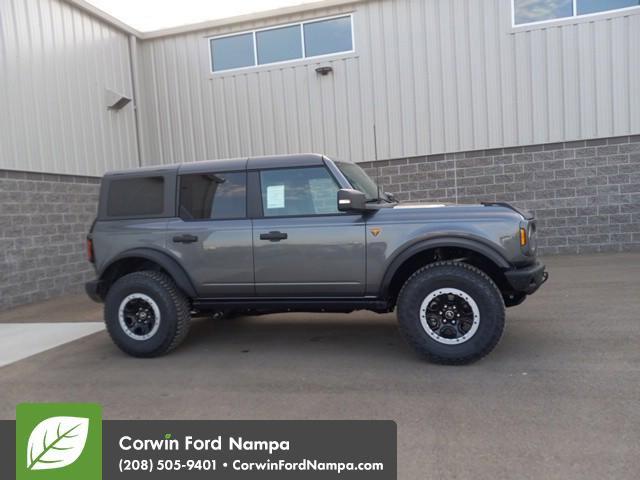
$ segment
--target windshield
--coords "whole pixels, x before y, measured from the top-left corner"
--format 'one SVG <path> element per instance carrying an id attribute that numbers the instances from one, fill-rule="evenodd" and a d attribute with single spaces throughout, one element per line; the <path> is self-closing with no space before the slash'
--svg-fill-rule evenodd
<path id="1" fill-rule="evenodd" d="M 334 161 L 335 164 L 350 183 L 354 189 L 358 190 L 365 194 L 367 201 L 379 199 L 378 187 L 374 180 L 369 177 L 363 169 L 356 164 L 344 162 Z"/>

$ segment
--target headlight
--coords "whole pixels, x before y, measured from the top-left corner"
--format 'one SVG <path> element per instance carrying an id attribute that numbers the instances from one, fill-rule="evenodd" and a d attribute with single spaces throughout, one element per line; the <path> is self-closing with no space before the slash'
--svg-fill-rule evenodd
<path id="1" fill-rule="evenodd" d="M 536 253 L 537 244 L 536 246 L 536 232 L 537 230 L 535 222 L 530 222 L 527 228 L 527 235 L 528 241 L 529 251 L 532 255 Z"/>

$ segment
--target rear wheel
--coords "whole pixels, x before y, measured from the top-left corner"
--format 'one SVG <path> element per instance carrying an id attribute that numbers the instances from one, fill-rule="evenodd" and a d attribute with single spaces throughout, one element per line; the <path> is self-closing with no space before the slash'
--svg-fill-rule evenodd
<path id="1" fill-rule="evenodd" d="M 190 318 L 188 302 L 183 293 L 178 290 L 171 278 L 161 272 L 149 271 L 142 271 L 125 275 L 114 283 L 110 289 L 105 300 L 105 321 L 109 334 L 116 345 L 125 352 L 135 357 L 152 357 L 162 355 L 177 347 L 184 339 L 188 333 Z"/>
<path id="2" fill-rule="evenodd" d="M 498 343 L 504 328 L 505 308 L 501 293 L 491 279 L 480 270 L 470 265 L 458 262 L 436 262 L 417 271 L 407 280 L 398 297 L 398 318 L 401 332 L 410 345 L 419 353 L 434 363 L 451 364 L 461 364 L 473 362 L 488 354 Z"/>

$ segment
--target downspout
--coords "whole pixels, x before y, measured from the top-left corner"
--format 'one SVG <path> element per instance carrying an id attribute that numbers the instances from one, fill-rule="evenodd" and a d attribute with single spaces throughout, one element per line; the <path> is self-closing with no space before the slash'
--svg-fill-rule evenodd
<path id="1" fill-rule="evenodd" d="M 132 84 L 134 117 L 136 144 L 137 148 L 138 166 L 142 166 L 144 158 L 142 133 L 141 135 L 139 104 L 139 82 L 137 50 L 137 39 L 135 35 L 131 34 L 129 37 L 129 49 L 130 71 Z"/>

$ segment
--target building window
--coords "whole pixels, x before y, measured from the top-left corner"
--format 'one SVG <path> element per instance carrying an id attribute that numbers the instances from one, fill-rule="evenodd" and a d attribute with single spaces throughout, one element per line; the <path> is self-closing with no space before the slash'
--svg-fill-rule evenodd
<path id="1" fill-rule="evenodd" d="M 300 40 L 300 33 L 301 25 L 293 25 L 286 27 L 278 28 L 262 31 L 256 33 L 257 53 L 258 64 L 265 64 L 302 58 L 302 46 Z"/>
<path id="2" fill-rule="evenodd" d="M 254 48 L 253 33 L 243 34 L 213 39 L 211 42 L 212 66 L 214 71 L 240 68 L 254 65 Z"/>
<path id="3" fill-rule="evenodd" d="M 576 17 L 590 14 L 623 9 L 631 7 L 636 7 L 640 5 L 640 0 L 514 0 L 514 25 L 520 25 L 546 21 Z"/>
<path id="4" fill-rule="evenodd" d="M 352 42 L 351 21 L 351 17 L 343 17 L 328 20 L 309 22 L 304 25 L 305 51 L 308 56 L 317 56 L 352 50 L 353 48 Z"/>
<path id="5" fill-rule="evenodd" d="M 180 217 L 185 220 L 195 220 L 212 219 L 216 220 L 245 218 L 246 214 L 246 172 L 235 172 L 233 173 L 189 174 L 180 176 Z"/>
<path id="6" fill-rule="evenodd" d="M 352 14 L 323 19 L 318 19 L 286 25 L 218 37 L 210 38 L 211 70 L 217 72 L 315 57 L 350 52 L 354 50 L 353 41 Z"/>

